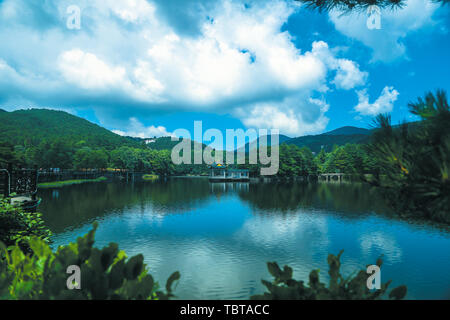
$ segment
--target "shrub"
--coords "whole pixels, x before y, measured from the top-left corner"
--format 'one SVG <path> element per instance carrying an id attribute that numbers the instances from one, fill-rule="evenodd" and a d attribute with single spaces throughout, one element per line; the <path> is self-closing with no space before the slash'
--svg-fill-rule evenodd
<path id="1" fill-rule="evenodd" d="M 366 283 L 369 275 L 363 270 L 359 271 L 356 276 L 344 279 L 340 272 L 340 258 L 343 252 L 343 250 L 336 256 L 332 254 L 328 255 L 329 273 L 330 279 L 328 287 L 319 281 L 319 270 L 314 270 L 310 273 L 308 286 L 305 286 L 304 281 L 297 281 L 292 278 L 293 272 L 292 268 L 285 266 L 282 271 L 276 262 L 267 262 L 268 270 L 275 279 L 271 282 L 262 279 L 262 283 L 267 287 L 268 291 L 261 295 L 254 295 L 250 299 L 261 300 L 361 300 L 365 300 L 380 299 L 386 292 L 391 281 L 382 284 L 380 290 L 372 291 L 368 289 Z M 389 299 L 402 299 L 405 297 L 407 290 L 406 286 L 399 286 L 391 291 L 389 295 Z M 382 260 L 378 258 L 377 265 L 381 266 Z"/>
<path id="2" fill-rule="evenodd" d="M 35 213 L 25 212 L 20 206 L 11 205 L 10 198 L 0 198 L 0 242 L 3 242 L 7 246 L 15 245 L 15 244 L 19 245 L 22 250 L 27 251 L 29 250 L 28 241 L 33 236 L 45 241 L 49 241 L 51 234 L 50 230 L 45 226 L 41 213 Z"/>
<path id="3" fill-rule="evenodd" d="M 172 283 L 180 278 L 180 274 L 176 272 L 169 277 L 165 286 L 166 292 L 161 291 L 143 262 L 144 257 L 140 254 L 128 259 L 124 251 L 120 251 L 117 244 L 112 243 L 102 249 L 98 249 L 93 247 L 97 224 L 94 222 L 94 228 L 84 236 L 77 239 L 77 242 L 65 246 L 61 246 L 53 253 L 46 242 L 36 237 L 31 237 L 28 242 L 33 254 L 24 253 L 18 245 L 7 248 L 4 244 L 0 244 L 0 299 L 75 299 L 79 300 L 90 299 L 98 300 L 109 299 L 168 299 L 172 297 Z M 68 290 L 67 285 L 67 280 L 70 275 L 66 273 L 67 268 L 72 265 L 80 266 L 81 276 L 80 289 Z"/>
<path id="4" fill-rule="evenodd" d="M 142 177 L 143 180 L 146 181 L 154 181 L 159 179 L 159 176 L 158 175 L 150 174 L 144 174 Z"/>

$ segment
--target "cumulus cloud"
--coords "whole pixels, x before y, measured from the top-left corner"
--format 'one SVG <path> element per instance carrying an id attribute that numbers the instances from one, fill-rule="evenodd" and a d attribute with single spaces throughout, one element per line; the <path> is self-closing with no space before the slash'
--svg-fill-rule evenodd
<path id="1" fill-rule="evenodd" d="M 85 89 L 102 89 L 110 87 L 117 87 L 124 84 L 128 85 L 126 78 L 126 70 L 122 67 L 113 67 L 108 65 L 93 54 L 89 53 L 86 53 L 79 49 L 73 49 L 75 50 L 66 51 L 61 54 L 58 65 L 62 75 L 68 82 L 79 86 Z"/>
<path id="2" fill-rule="evenodd" d="M 368 73 L 359 70 L 359 66 L 356 62 L 346 59 L 336 58 L 330 50 L 328 46 L 329 45 L 322 41 L 318 41 L 313 43 L 313 47 L 312 51 L 315 56 L 325 63 L 330 70 L 335 70 L 336 74 L 332 82 L 338 89 L 343 89 L 348 90 L 365 84 L 368 77 Z"/>
<path id="3" fill-rule="evenodd" d="M 238 109 L 236 113 L 247 127 L 254 128 L 278 129 L 282 132 L 289 135 L 300 135 L 308 133 L 314 133 L 322 131 L 327 125 L 329 120 L 325 115 L 330 106 L 323 100 L 319 99 L 307 98 L 300 96 L 293 96 L 287 98 L 280 102 L 270 102 L 258 103 L 246 109 Z"/>
<path id="4" fill-rule="evenodd" d="M 5 44 L 0 50 L 3 66 L 0 70 L 4 81 L 8 83 L 7 89 L 1 90 L 0 104 L 6 105 L 20 101 L 32 101 L 34 105 L 68 108 L 80 106 L 94 109 L 98 115 L 107 114 L 126 119 L 154 111 L 162 112 L 181 110 L 229 113 L 238 117 L 245 125 L 253 127 L 279 128 L 281 132 L 293 135 L 316 132 L 324 129 L 328 120 L 325 114 L 329 107 L 323 94 L 332 87 L 338 90 L 349 90 L 365 84 L 369 75 L 360 69 L 356 62 L 340 57 L 322 41 L 313 42 L 309 51 L 300 51 L 294 44 L 288 31 L 283 31 L 282 27 L 298 7 L 286 1 L 250 1 L 246 4 L 241 1 L 224 0 L 216 2 L 190 0 L 186 2 L 185 20 L 180 22 L 173 19 L 183 11 L 177 11 L 169 15 L 176 2 L 155 0 L 95 1 L 80 0 L 77 5 L 82 9 L 81 30 L 67 30 L 65 20 L 67 16 L 66 9 L 70 1 L 48 1 L 37 10 L 26 0 L 5 0 L 0 5 L 0 41 Z M 192 24 L 192 30 L 185 30 L 188 24 Z M 123 132 L 139 132 L 122 128 Z"/>
<path id="5" fill-rule="evenodd" d="M 143 138 L 164 137 L 174 136 L 174 134 L 170 132 L 163 126 L 145 126 L 138 120 L 133 117 L 129 119 L 129 124 L 126 131 L 118 130 L 112 130 L 113 132 L 122 136 L 127 136 Z"/>
<path id="6" fill-rule="evenodd" d="M 344 14 L 338 11 L 330 11 L 329 18 L 339 32 L 349 37 L 360 41 L 373 51 L 372 61 L 377 61 L 390 62 L 402 57 L 407 57 L 407 52 L 405 42 L 406 37 L 422 28 L 436 24 L 439 21 L 433 20 L 433 15 L 440 4 L 427 0 L 407 0 L 405 7 L 400 10 L 393 10 L 389 9 L 381 10 L 381 29 L 368 29 L 366 24 L 368 16 L 365 12 L 355 12 L 348 14 Z"/>
<path id="7" fill-rule="evenodd" d="M 354 110 L 358 112 L 362 115 L 374 116 L 380 113 L 386 113 L 392 111 L 394 102 L 396 101 L 399 94 L 399 92 L 390 86 L 386 86 L 382 91 L 379 97 L 373 103 L 369 103 L 369 97 L 366 89 L 357 91 L 358 99 L 358 103 Z"/>
<path id="8" fill-rule="evenodd" d="M 153 4 L 146 1 L 138 0 L 123 0 L 119 1 L 115 0 L 102 0 L 111 11 L 121 19 L 125 21 L 133 23 L 142 22 L 147 22 L 154 18 L 156 8 Z"/>

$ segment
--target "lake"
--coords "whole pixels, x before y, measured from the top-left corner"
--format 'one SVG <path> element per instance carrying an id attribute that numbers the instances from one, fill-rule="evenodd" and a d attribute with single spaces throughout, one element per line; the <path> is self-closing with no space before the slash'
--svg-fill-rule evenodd
<path id="1" fill-rule="evenodd" d="M 399 220 L 394 218 L 374 189 L 365 185 L 353 184 L 282 182 L 260 183 L 210 183 L 206 178 L 172 178 L 153 182 L 129 183 L 94 183 L 69 186 L 57 189 L 41 189 L 38 194 L 43 200 L 39 208 L 53 233 L 54 247 L 72 242 L 89 230 L 93 221 L 100 223 L 96 236 L 96 246 L 101 247 L 115 241 L 129 256 L 142 253 L 155 279 L 162 285 L 173 271 L 179 270 L 182 276 L 174 293 L 181 299 L 248 299 L 251 295 L 265 292 L 260 279 L 273 280 L 266 268 L 266 261 L 276 261 L 282 266 L 286 264 L 294 268 L 294 278 L 306 280 L 311 269 L 320 269 L 321 280 L 328 280 L 327 257 L 329 253 L 337 254 L 341 249 L 345 250 L 341 259 L 344 276 L 374 263 L 382 254 L 381 282 L 392 279 L 391 288 L 403 284 L 408 286 L 408 299 L 450 299 L 450 231 L 448 227 Z"/>

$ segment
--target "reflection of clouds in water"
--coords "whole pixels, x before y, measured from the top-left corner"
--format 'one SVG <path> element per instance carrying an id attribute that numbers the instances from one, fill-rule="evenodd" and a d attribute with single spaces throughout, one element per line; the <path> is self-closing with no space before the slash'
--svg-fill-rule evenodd
<path id="1" fill-rule="evenodd" d="M 329 249 L 330 243 L 328 232 L 328 222 L 325 216 L 318 213 L 310 212 L 309 213 L 300 210 L 284 215 L 277 213 L 270 214 L 256 215 L 246 221 L 240 230 L 235 234 L 235 238 L 239 241 L 251 242 L 252 252 L 257 252 L 259 261 L 276 261 L 282 266 L 286 264 L 293 268 L 295 278 L 308 281 L 309 272 L 313 269 L 317 269 L 326 270 L 326 260 Z M 326 276 L 326 272 L 321 272 L 321 277 Z M 264 279 L 271 279 L 271 277 L 265 276 Z"/>
<path id="2" fill-rule="evenodd" d="M 196 245 L 185 253 L 180 262 L 185 265 L 196 266 L 186 271 L 187 281 L 191 287 L 195 287 L 196 294 L 196 298 L 219 298 L 225 295 L 229 298 L 247 298 L 252 294 L 251 290 L 255 287 L 256 283 L 260 279 L 255 279 L 255 273 L 263 273 L 265 268 L 264 262 L 255 268 L 254 258 L 247 252 L 243 252 L 236 251 L 222 243 L 210 243 L 207 245 Z"/>
<path id="3" fill-rule="evenodd" d="M 179 298 L 190 299 L 212 299 L 216 298 L 227 299 L 247 299 L 251 295 L 264 292 L 264 288 L 261 284 L 261 279 L 272 279 L 267 271 L 266 261 L 278 261 L 280 265 L 289 264 L 294 270 L 294 277 L 307 281 L 310 270 L 323 266 L 317 264 L 317 250 L 313 250 L 318 246 L 324 248 L 328 246 L 327 225 L 324 217 L 319 215 L 312 215 L 300 213 L 282 216 L 278 214 L 251 217 L 231 238 L 206 238 L 202 237 L 198 239 L 175 238 L 163 240 L 156 238 L 134 238 L 133 242 L 121 243 L 125 247 L 129 247 L 128 251 L 138 248 L 133 254 L 143 253 L 146 261 L 162 284 L 173 270 L 179 270 L 183 276 L 176 291 Z M 322 256 L 319 261 L 326 264 L 326 256 Z"/>
<path id="4" fill-rule="evenodd" d="M 126 208 L 125 213 L 126 211 L 127 218 L 123 220 L 128 226 L 128 227 L 132 228 L 136 226 L 140 226 L 143 222 L 147 223 L 156 224 L 157 226 L 161 226 L 165 217 L 168 214 L 164 211 L 158 210 L 159 208 L 151 203 L 147 203 L 140 206 L 135 206 L 130 208 Z"/>
<path id="5" fill-rule="evenodd" d="M 250 295 L 264 291 L 260 283 L 261 278 L 266 277 L 266 266 L 261 257 L 255 255 L 245 247 L 237 249 L 235 245 L 225 242 L 217 241 L 210 241 L 203 239 L 186 241 L 181 239 L 172 241 L 159 241 L 139 244 L 139 250 L 130 249 L 136 244 L 124 244 L 124 248 L 131 245 L 127 251 L 134 254 L 143 253 L 151 273 L 156 276 L 156 280 L 162 285 L 173 271 L 179 270 L 182 276 L 175 293 L 179 298 L 188 299 L 248 299 Z"/>
<path id="6" fill-rule="evenodd" d="M 297 211 L 296 213 L 290 213 L 285 215 L 281 215 L 277 213 L 271 214 L 257 215 L 246 221 L 239 233 L 246 233 L 254 243 L 265 245 L 282 245 L 286 242 L 302 243 L 303 245 L 312 246 L 318 245 L 323 246 L 328 246 L 329 240 L 327 235 L 328 231 L 327 221 L 325 216 L 318 214 L 312 214 L 308 212 Z"/>
<path id="7" fill-rule="evenodd" d="M 366 234 L 362 235 L 359 240 L 362 252 L 364 256 L 369 256 L 373 254 L 371 253 L 383 254 L 383 261 L 391 263 L 396 263 L 401 262 L 402 252 L 400 248 L 396 243 L 395 239 L 388 235 L 381 232 L 372 232 L 374 233 Z"/>

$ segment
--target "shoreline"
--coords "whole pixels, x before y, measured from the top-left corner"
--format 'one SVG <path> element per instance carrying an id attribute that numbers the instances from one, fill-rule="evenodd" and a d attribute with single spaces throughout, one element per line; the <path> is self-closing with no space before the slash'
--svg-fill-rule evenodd
<path id="1" fill-rule="evenodd" d="M 56 181 L 50 182 L 38 183 L 38 188 L 58 188 L 66 186 L 80 184 L 94 182 L 103 182 L 109 180 L 105 177 L 98 177 L 100 178 L 92 179 L 87 179 L 67 180 Z"/>

